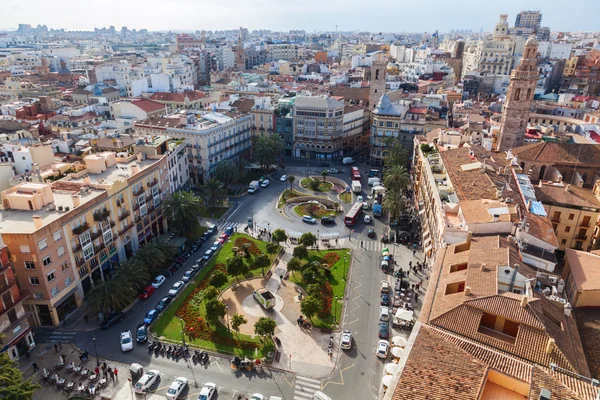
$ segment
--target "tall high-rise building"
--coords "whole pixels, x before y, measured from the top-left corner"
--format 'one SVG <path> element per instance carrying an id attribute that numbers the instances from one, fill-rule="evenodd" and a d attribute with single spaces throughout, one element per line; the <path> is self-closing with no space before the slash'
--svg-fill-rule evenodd
<path id="1" fill-rule="evenodd" d="M 530 28 L 537 29 L 541 27 L 542 15 L 540 11 L 522 11 L 517 14 L 515 21 L 515 28 Z"/>
<path id="2" fill-rule="evenodd" d="M 512 72 L 510 78 L 510 82 L 502 115 L 499 138 L 496 149 L 500 151 L 507 151 L 515 147 L 519 147 L 523 144 L 523 140 L 530 114 L 538 76 L 536 62 L 538 43 L 534 37 L 530 37 L 525 45 L 523 56 L 520 62 Z"/>

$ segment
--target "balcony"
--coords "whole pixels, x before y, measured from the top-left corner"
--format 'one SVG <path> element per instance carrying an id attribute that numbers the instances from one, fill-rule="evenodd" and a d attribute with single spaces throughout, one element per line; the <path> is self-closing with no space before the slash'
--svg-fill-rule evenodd
<path id="1" fill-rule="evenodd" d="M 7 291 L 8 290 L 13 286 L 16 284 L 16 279 L 12 278 L 14 279 L 7 279 L 9 280 L 1 279 L 0 282 L 0 295 Z"/>
<path id="2" fill-rule="evenodd" d="M 84 265 L 85 261 L 83 258 L 76 258 L 75 263 L 77 267 L 82 267 L 80 266 Z"/>
<path id="3" fill-rule="evenodd" d="M 90 234 L 92 240 L 94 240 L 98 238 L 102 235 L 102 232 L 100 230 L 93 232 L 93 230 Z"/>
<path id="4" fill-rule="evenodd" d="M 73 252 L 77 252 L 81 250 L 81 244 L 82 243 L 78 242 L 73 246 L 72 245 L 72 250 Z"/>
<path id="5" fill-rule="evenodd" d="M 137 191 L 133 191 L 133 195 L 135 196 L 139 196 L 141 194 L 146 190 L 144 186 L 142 185 Z"/>
<path id="6" fill-rule="evenodd" d="M 152 187 L 156 185 L 158 183 L 158 179 L 154 178 L 156 179 L 151 180 L 153 181 L 148 182 L 148 187 Z"/>
<path id="7" fill-rule="evenodd" d="M 16 297 L 13 301 L 12 299 L 7 301 L 7 300 L 4 301 L 5 307 L 4 309 L 0 311 L 0 317 L 2 316 L 9 311 L 15 306 L 23 301 L 29 297 L 29 295 L 24 293 L 26 292 L 24 290 L 17 299 Z"/>
<path id="8" fill-rule="evenodd" d="M 136 201 L 133 206 L 133 210 L 138 210 L 139 208 L 139 203 Z"/>
<path id="9" fill-rule="evenodd" d="M 72 233 L 75 235 L 79 235 L 89 229 L 89 225 L 86 221 L 84 224 L 79 226 L 72 229 Z"/>
<path id="10" fill-rule="evenodd" d="M 133 227 L 133 225 L 128 225 L 123 228 L 123 229 L 118 232 L 120 234 L 118 235 L 123 235 Z"/>
<path id="11" fill-rule="evenodd" d="M 110 215 L 110 211 L 107 209 L 102 209 L 102 210 L 94 212 L 93 215 L 93 219 L 98 222 L 107 219 Z"/>
<path id="12" fill-rule="evenodd" d="M 590 220 L 584 221 L 586 220 L 582 221 L 579 224 L 580 227 L 589 228 L 591 226 L 591 222 Z"/>
<path id="13" fill-rule="evenodd" d="M 588 235 L 579 235 L 575 237 L 575 240 L 586 241 L 588 237 Z"/>
<path id="14" fill-rule="evenodd" d="M 94 253 L 96 254 L 100 253 L 100 251 L 106 247 L 104 243 L 99 244 L 101 245 L 95 246 L 94 247 Z"/>
<path id="15" fill-rule="evenodd" d="M 551 222 L 558 223 L 560 223 L 560 217 L 552 217 L 551 220 Z"/>

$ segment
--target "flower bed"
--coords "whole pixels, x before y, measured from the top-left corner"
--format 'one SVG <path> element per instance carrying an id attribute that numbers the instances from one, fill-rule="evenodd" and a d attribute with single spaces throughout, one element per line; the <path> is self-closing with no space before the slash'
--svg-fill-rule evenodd
<path id="1" fill-rule="evenodd" d="M 326 318 L 331 314 L 333 298 L 333 290 L 329 282 L 325 281 L 321 287 L 322 291 L 320 296 L 322 304 L 322 308 L 317 315 L 321 318 Z"/>
<path id="2" fill-rule="evenodd" d="M 334 265 L 340 258 L 339 254 L 331 252 L 328 252 L 324 257 L 324 263 L 328 264 L 329 266 L 330 267 Z"/>
<path id="3" fill-rule="evenodd" d="M 243 244 L 247 243 L 251 244 L 251 246 L 249 250 L 249 253 L 254 256 L 260 255 L 263 254 L 260 249 L 256 246 L 255 242 L 246 238 L 242 237 L 240 237 L 236 239 L 235 243 L 235 247 L 242 248 Z"/>

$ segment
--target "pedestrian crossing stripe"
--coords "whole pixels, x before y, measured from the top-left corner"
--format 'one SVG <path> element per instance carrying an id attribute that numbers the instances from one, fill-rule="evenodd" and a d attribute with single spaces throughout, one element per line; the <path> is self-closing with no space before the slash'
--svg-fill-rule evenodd
<path id="1" fill-rule="evenodd" d="M 321 389 L 321 381 L 315 379 L 303 377 L 298 375 L 296 376 L 295 385 L 294 400 L 304 400 L 311 399 L 315 392 Z"/>

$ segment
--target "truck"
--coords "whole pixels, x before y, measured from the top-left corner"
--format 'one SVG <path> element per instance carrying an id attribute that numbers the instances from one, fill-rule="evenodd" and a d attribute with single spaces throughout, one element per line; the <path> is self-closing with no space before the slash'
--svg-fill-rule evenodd
<path id="1" fill-rule="evenodd" d="M 351 157 L 345 157 L 342 159 L 342 163 L 345 165 L 354 163 L 355 160 Z"/>
<path id="2" fill-rule="evenodd" d="M 373 216 L 376 217 L 380 217 L 382 214 L 382 205 L 376 202 L 373 205 L 372 210 L 373 208 Z"/>
<path id="3" fill-rule="evenodd" d="M 351 184 L 351 188 L 353 192 L 358 194 L 362 192 L 362 186 L 360 182 L 358 181 L 353 180 Z"/>
<path id="4" fill-rule="evenodd" d="M 266 311 L 275 307 L 276 301 L 275 296 L 267 289 L 263 287 L 263 288 L 258 289 L 253 292 L 253 296 L 260 304 Z"/>
<path id="5" fill-rule="evenodd" d="M 260 182 L 258 181 L 252 181 L 249 185 L 248 189 L 248 193 L 251 194 L 255 193 L 259 188 L 260 186 Z"/>

